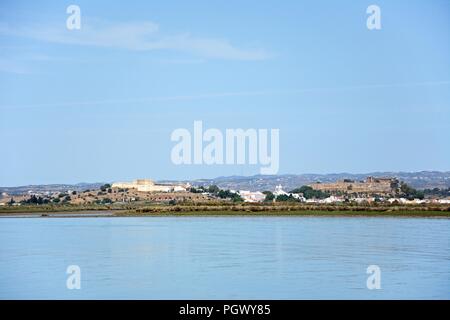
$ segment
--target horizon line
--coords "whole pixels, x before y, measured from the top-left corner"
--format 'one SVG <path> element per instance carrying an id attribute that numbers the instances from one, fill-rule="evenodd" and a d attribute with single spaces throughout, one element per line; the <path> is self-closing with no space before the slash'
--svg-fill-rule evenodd
<path id="1" fill-rule="evenodd" d="M 213 180 L 223 178 L 230 178 L 234 177 L 238 178 L 265 177 L 288 176 L 296 176 L 317 175 L 321 176 L 332 175 L 367 175 L 391 173 L 398 174 L 426 173 L 431 173 L 433 172 L 445 174 L 450 174 L 450 170 L 446 171 L 436 170 L 422 170 L 418 171 L 374 171 L 362 173 L 337 172 L 327 173 L 292 173 L 269 175 L 258 174 L 248 175 L 239 175 L 217 176 L 213 178 L 203 178 L 181 179 L 156 179 L 153 181 L 160 182 L 172 181 L 176 182 L 178 181 L 180 182 L 206 180 Z M 110 181 L 85 182 L 65 183 L 41 183 L 17 185 L 4 186 L 0 186 L 0 188 L 13 188 L 26 187 L 41 186 L 64 185 L 69 185 L 73 186 L 81 184 L 102 184 L 111 183 L 116 180 Z M 141 179 L 139 178 L 134 178 L 130 180 Z"/>

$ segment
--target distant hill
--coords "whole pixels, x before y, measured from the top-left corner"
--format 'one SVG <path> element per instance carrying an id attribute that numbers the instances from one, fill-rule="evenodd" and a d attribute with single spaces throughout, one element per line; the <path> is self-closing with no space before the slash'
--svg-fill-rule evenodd
<path id="1" fill-rule="evenodd" d="M 276 185 L 282 185 L 283 189 L 288 191 L 301 186 L 316 182 L 333 182 L 344 179 L 363 180 L 368 176 L 381 177 L 395 177 L 417 189 L 450 188 L 450 171 L 446 172 L 432 171 L 422 171 L 420 172 L 376 172 L 360 174 L 341 173 L 329 174 L 303 174 L 269 175 L 237 176 L 219 177 L 212 179 L 200 179 L 188 181 L 176 181 L 170 180 L 158 181 L 161 183 L 170 183 L 177 182 L 186 183 L 188 182 L 195 186 L 208 185 L 214 184 L 223 189 L 260 191 L 269 190 L 274 190 Z M 69 190 L 80 191 L 88 189 L 97 189 L 105 183 L 99 183 L 58 184 L 42 185 L 31 185 L 15 187 L 0 187 L 0 194 L 5 192 L 11 195 L 25 193 L 29 191 L 40 192 L 60 192 Z"/>
<path id="2" fill-rule="evenodd" d="M 79 183 L 77 184 L 58 184 L 36 185 L 30 185 L 14 187 L 0 187 L 0 194 L 5 193 L 10 195 L 23 194 L 29 191 L 38 192 L 64 192 L 69 190 L 74 191 L 81 191 L 89 189 L 97 189 L 105 183 Z"/>
<path id="3" fill-rule="evenodd" d="M 381 177 L 395 177 L 417 189 L 448 188 L 450 187 L 450 172 L 425 171 L 419 172 L 376 172 L 361 174 L 340 173 L 332 174 L 303 174 L 295 175 L 291 174 L 281 175 L 258 175 L 246 177 L 242 176 L 238 176 L 220 177 L 212 179 L 203 179 L 191 181 L 191 184 L 199 186 L 202 185 L 209 185 L 214 184 L 224 189 L 243 190 L 249 190 L 253 191 L 260 190 L 274 190 L 276 185 L 282 185 L 283 189 L 288 191 L 301 186 L 316 182 L 333 182 L 344 179 L 363 180 L 368 176 Z"/>

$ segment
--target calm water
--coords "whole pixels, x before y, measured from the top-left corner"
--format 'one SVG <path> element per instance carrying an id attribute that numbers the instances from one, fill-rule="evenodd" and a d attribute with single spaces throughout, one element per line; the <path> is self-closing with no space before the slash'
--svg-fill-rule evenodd
<path id="1" fill-rule="evenodd" d="M 450 299 L 450 219 L 393 218 L 255 217 L 204 217 L 118 218 L 102 217 L 95 218 L 0 218 L 0 298 L 74 298 L 195 299 L 308 299 L 312 298 L 373 299 L 432 299 Z M 66 267 L 77 264 L 81 269 L 81 290 L 66 289 Z M 366 285 L 368 265 L 378 265 L 381 269 L 381 290 L 368 290 Z"/>

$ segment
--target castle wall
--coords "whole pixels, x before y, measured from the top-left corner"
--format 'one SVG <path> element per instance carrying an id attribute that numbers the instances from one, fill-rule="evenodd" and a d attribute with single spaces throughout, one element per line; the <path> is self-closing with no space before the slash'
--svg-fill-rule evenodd
<path id="1" fill-rule="evenodd" d="M 155 184 L 152 180 L 146 179 L 138 179 L 131 182 L 117 182 L 112 184 L 112 188 L 132 189 L 136 189 L 137 191 L 144 192 L 169 192 L 176 191 L 178 192 L 187 190 L 185 186 L 175 185 L 161 185 Z"/>
<path id="2" fill-rule="evenodd" d="M 396 179 L 390 178 L 379 178 L 368 177 L 365 182 L 354 182 L 340 181 L 333 183 L 315 183 L 310 185 L 313 189 L 323 191 L 333 192 L 354 193 L 374 193 L 385 194 L 395 192 L 391 185 L 396 182 Z"/>

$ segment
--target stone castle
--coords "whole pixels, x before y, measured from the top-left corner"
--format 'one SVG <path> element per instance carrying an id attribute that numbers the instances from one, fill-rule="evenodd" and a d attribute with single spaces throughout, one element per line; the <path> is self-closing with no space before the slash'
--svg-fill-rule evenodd
<path id="1" fill-rule="evenodd" d="M 338 193 L 365 193 L 386 195 L 389 194 L 394 194 L 398 190 L 399 182 L 396 178 L 386 177 L 383 178 L 367 177 L 365 181 L 357 181 L 346 179 L 332 183 L 315 183 L 310 185 L 313 189 L 323 191 L 329 192 L 333 194 Z"/>
<path id="2" fill-rule="evenodd" d="M 156 184 L 153 180 L 147 179 L 137 179 L 131 182 L 117 182 L 112 184 L 112 188 L 131 189 L 135 189 L 141 192 L 175 192 L 186 191 L 190 186 L 189 184 L 179 185 L 160 184 Z"/>

